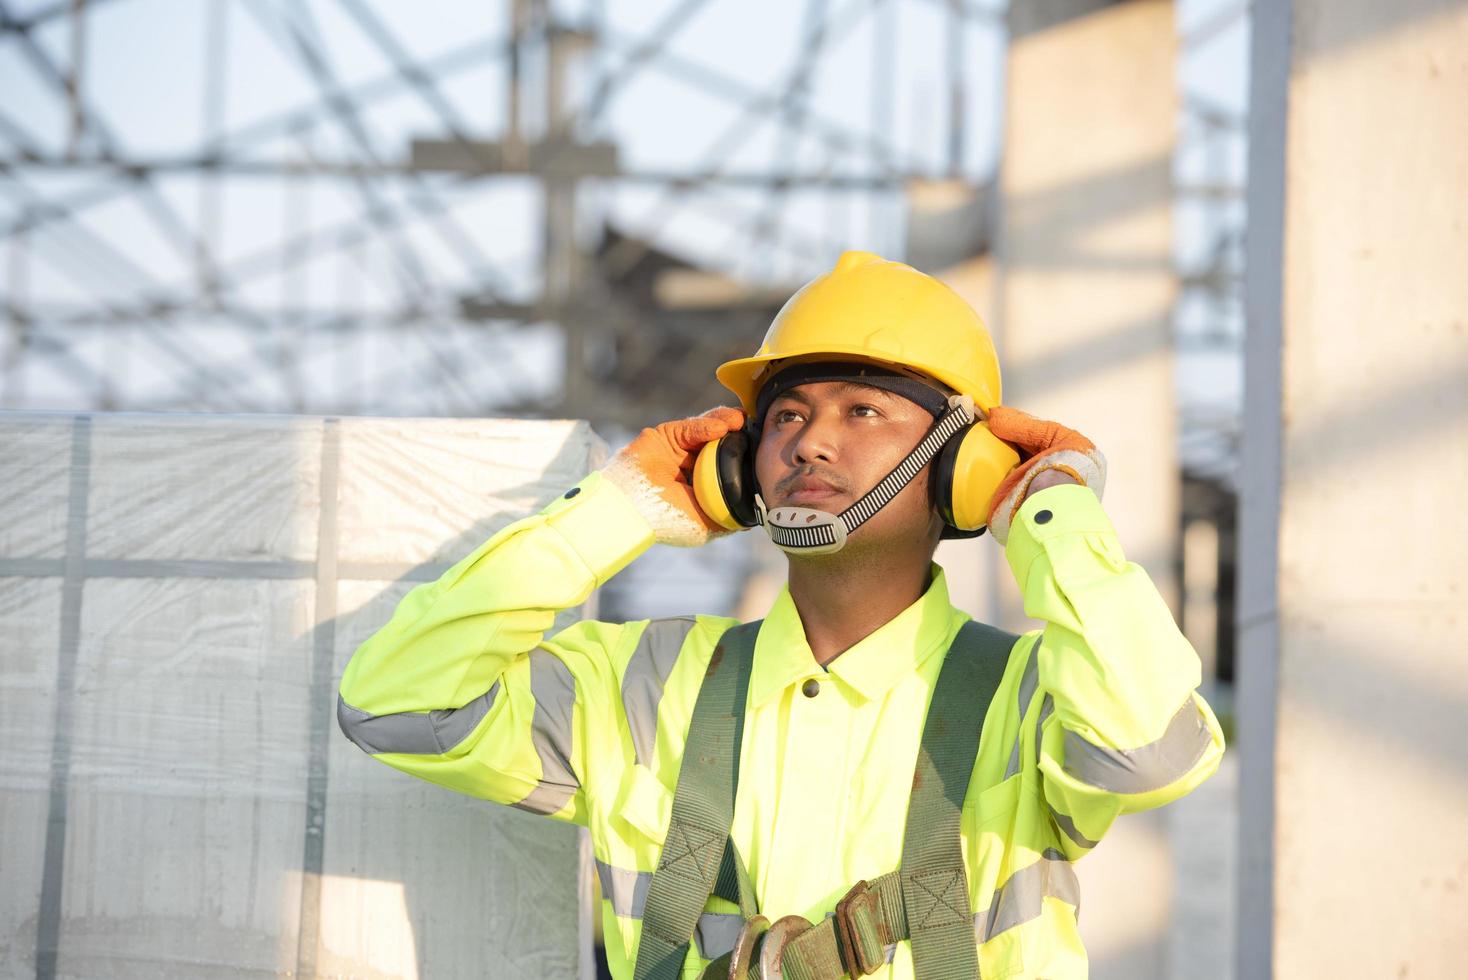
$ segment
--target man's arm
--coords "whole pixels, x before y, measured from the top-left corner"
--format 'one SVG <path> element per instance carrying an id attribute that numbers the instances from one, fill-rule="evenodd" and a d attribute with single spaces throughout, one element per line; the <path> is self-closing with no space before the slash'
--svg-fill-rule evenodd
<path id="1" fill-rule="evenodd" d="M 544 640 L 557 612 L 583 603 L 589 594 L 656 541 L 692 543 L 708 536 L 685 479 L 697 449 L 743 421 L 738 411 L 723 410 L 646 429 L 602 471 L 591 475 L 541 512 L 503 529 L 431 584 L 417 586 L 401 601 L 390 621 L 356 651 L 341 680 L 338 719 L 347 737 L 386 764 L 461 792 L 583 823 L 590 776 L 615 782 L 656 719 L 637 717 L 637 698 L 623 690 L 627 672 L 668 671 L 697 622 L 692 618 L 655 624 L 582 622 Z"/>
<path id="2" fill-rule="evenodd" d="M 1019 447 L 1024 462 L 1005 478 L 991 500 L 988 525 L 1002 546 L 1024 600 L 1026 614 L 1047 623 L 1037 644 L 1029 646 L 1021 690 L 1031 692 L 1020 730 L 1026 758 L 1037 766 L 1057 840 L 1072 860 L 1090 851 L 1118 814 L 1162 805 L 1190 791 L 1216 770 L 1225 744 L 1215 716 L 1199 694 L 1200 662 L 1143 568 L 1127 561 L 1099 500 L 1106 478 L 1106 460 L 1089 439 L 1062 425 L 998 405 L 987 416 L 991 432 Z"/>
<path id="3" fill-rule="evenodd" d="M 582 753 L 572 734 L 577 705 L 602 702 L 613 684 L 611 659 L 627 626 L 587 621 L 570 627 L 548 643 L 542 640 L 558 611 L 575 606 L 653 543 L 653 532 L 621 492 L 597 472 L 540 512 L 500 531 L 432 583 L 416 586 L 400 603 L 390 621 L 356 650 L 341 680 L 338 718 L 345 735 L 386 764 L 459 791 L 504 803 L 527 803 L 527 808 L 576 817 Z"/>
<path id="4" fill-rule="evenodd" d="M 1197 692 L 1201 670 L 1199 661 L 1144 569 L 1126 560 L 1113 529 L 1094 493 L 1082 485 L 1057 485 L 1043 491 L 1032 489 L 1013 517 L 1005 553 L 1023 597 L 1026 614 L 1047 624 L 1031 657 L 1038 678 L 1022 728 L 1037 744 L 1031 749 L 1043 776 L 1043 789 L 1068 857 L 1073 859 L 1089 851 L 1118 814 L 1160 806 L 1189 792 L 1216 770 L 1224 748 L 1223 736 L 1211 709 Z"/>

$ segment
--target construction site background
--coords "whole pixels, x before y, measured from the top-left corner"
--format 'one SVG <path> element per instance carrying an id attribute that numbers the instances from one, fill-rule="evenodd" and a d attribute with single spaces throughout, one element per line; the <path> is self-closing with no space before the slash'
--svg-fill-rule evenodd
<path id="1" fill-rule="evenodd" d="M 335 682 L 346 659 L 414 583 L 430 581 L 496 529 L 541 507 L 644 426 L 727 402 L 712 367 L 751 350 L 789 293 L 849 248 L 869 249 L 943 277 L 981 312 L 996 337 L 1008 403 L 1081 429 L 1108 455 L 1107 508 L 1129 553 L 1155 579 L 1196 649 L 1232 746 L 1219 775 L 1173 807 L 1124 819 L 1081 865 L 1083 930 L 1096 978 L 1459 977 L 1468 958 L 1468 756 L 1468 518 L 1458 499 L 1468 475 L 1468 10 L 1462 0 L 1122 0 L 939 0 L 389 3 L 378 0 L 0 0 L 0 764 L 0 976 L 595 976 L 595 882 L 586 841 L 569 829 L 444 793 L 377 767 L 334 731 Z M 704 612 L 759 618 L 784 579 L 784 560 L 763 537 L 745 533 L 692 552 L 656 547 L 579 610 L 608 620 Z M 988 623 L 1028 626 L 998 549 L 984 538 L 941 546 L 955 603 Z"/>

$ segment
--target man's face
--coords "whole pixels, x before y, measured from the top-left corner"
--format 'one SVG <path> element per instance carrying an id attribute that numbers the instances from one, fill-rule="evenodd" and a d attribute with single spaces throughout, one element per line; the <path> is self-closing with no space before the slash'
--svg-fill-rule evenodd
<path id="1" fill-rule="evenodd" d="M 912 450 L 934 423 L 932 415 L 912 401 L 884 390 L 852 382 L 834 381 L 803 384 L 777 397 L 767 411 L 756 457 L 756 477 L 767 507 L 800 506 L 836 514 L 842 512 L 872 488 Z M 873 540 L 896 534 L 927 534 L 936 519 L 929 504 L 927 467 L 887 506 L 856 532 L 857 537 Z"/>

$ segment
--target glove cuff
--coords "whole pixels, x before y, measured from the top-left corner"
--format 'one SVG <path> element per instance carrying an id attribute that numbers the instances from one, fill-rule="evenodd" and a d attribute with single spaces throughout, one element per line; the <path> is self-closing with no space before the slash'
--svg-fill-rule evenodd
<path id="1" fill-rule="evenodd" d="M 618 452 L 602 470 L 603 477 L 618 488 L 652 529 L 657 543 L 681 547 L 698 547 L 720 535 L 666 499 L 629 454 Z"/>
<path id="2" fill-rule="evenodd" d="M 1092 490 L 1099 500 L 1103 494 L 1106 477 L 1106 461 L 1101 452 L 1095 448 L 1085 451 L 1074 449 L 1056 449 L 1033 457 L 1019 470 L 1019 478 L 993 509 L 988 522 L 989 532 L 1001 546 L 1006 544 L 1013 519 L 1026 498 L 1031 484 L 1037 475 L 1048 470 L 1060 470 Z"/>

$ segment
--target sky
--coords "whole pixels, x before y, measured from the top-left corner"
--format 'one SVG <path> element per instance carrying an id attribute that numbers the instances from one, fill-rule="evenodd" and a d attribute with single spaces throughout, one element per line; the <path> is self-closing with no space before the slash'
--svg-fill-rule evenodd
<path id="1" fill-rule="evenodd" d="M 560 356 L 556 332 L 453 324 L 456 299 L 489 286 L 506 298 L 527 302 L 539 292 L 538 184 L 512 177 L 463 185 L 449 177 L 375 182 L 370 194 L 346 179 L 164 173 L 142 194 L 105 171 L 28 168 L 0 182 L 0 230 L 10 231 L 35 209 L 86 199 L 75 223 L 50 223 L 0 254 L 5 294 L 43 320 L 142 308 L 192 295 L 200 276 L 189 235 L 205 239 L 218 266 L 236 270 L 229 299 L 299 333 L 301 314 L 392 318 L 407 308 L 440 321 L 433 343 L 364 331 L 307 337 L 300 370 L 314 391 L 394 391 L 394 401 L 357 406 L 387 414 L 463 414 L 484 391 L 475 369 L 499 376 L 491 388 L 542 390 Z M 469 134 L 495 137 L 506 126 L 508 4 L 447 2 L 404 4 L 266 0 L 94 0 L 86 24 L 81 92 L 107 134 L 83 133 L 78 152 L 166 162 L 221 145 L 247 161 L 405 161 L 412 137 L 444 135 L 441 114 L 403 79 L 354 11 L 382 24 L 404 55 L 427 65 L 454 120 Z M 890 161 L 865 150 L 831 152 L 830 137 L 859 145 L 877 133 L 894 166 L 917 173 L 946 173 L 943 65 L 931 52 L 945 49 L 948 9 L 928 0 L 785 3 L 712 0 L 673 32 L 664 55 L 631 72 L 582 136 L 616 141 L 625 170 L 685 173 L 717 168 L 744 173 L 868 174 Z M 696 262 L 748 279 L 793 286 L 824 268 L 846 246 L 900 255 L 903 239 L 901 194 L 709 188 L 677 199 L 650 185 L 591 182 L 581 193 L 586 236 L 594 236 L 603 219 Z M 961 172 L 978 181 L 992 172 L 998 133 L 1003 50 L 996 15 L 973 3 L 962 28 L 965 104 Z M 16 37 L 0 37 L 0 87 L 6 148 L 60 156 L 72 142 L 66 103 Z M 116 402 L 186 409 L 206 395 L 180 386 L 179 364 L 109 321 L 72 348 L 116 387 Z M 604 8 L 603 44 L 573 73 L 571 100 L 584 106 L 606 72 L 619 72 L 651 30 L 690 5 L 622 2 L 556 4 L 559 17 L 575 24 Z M 247 358 L 253 339 L 197 305 L 168 321 L 181 343 L 224 367 Z M 79 392 L 40 361 L 9 387 L 5 405 L 74 408 Z M 257 410 L 282 400 L 282 379 L 261 371 L 242 386 L 214 385 L 211 397 L 234 410 Z M 362 106 L 356 131 L 334 119 L 297 125 L 323 91 L 351 91 Z M 433 377 L 445 361 L 465 364 L 464 398 L 453 400 L 444 385 L 395 385 L 416 357 Z M 71 64 L 71 19 L 58 15 L 31 33 L 58 66 Z M 768 104 L 795 81 L 803 83 L 809 113 L 784 116 Z M 282 249 L 282 242 L 306 236 L 337 240 L 368 239 L 325 251 Z M 390 232 L 361 235 L 368 206 L 395 214 Z M 308 37 L 325 58 L 315 71 L 301 56 L 292 34 Z M 22 0 L 8 8 L 18 18 L 55 5 Z M 526 100 L 525 116 L 533 129 L 540 109 Z M 797 57 L 818 36 L 819 58 Z M 741 104 L 764 97 L 752 114 Z"/>

